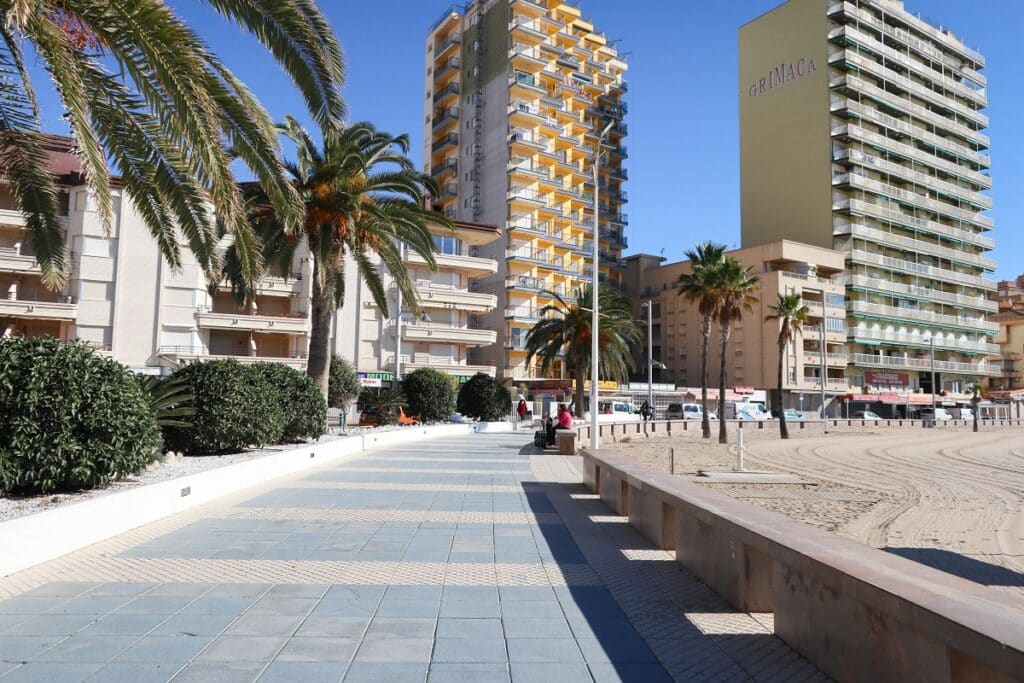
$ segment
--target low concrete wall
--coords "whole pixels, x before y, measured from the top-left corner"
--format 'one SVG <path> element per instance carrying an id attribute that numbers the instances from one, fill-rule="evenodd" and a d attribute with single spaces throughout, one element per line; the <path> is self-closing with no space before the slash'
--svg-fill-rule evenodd
<path id="1" fill-rule="evenodd" d="M 1024 680 L 1024 613 L 1001 603 L 1001 595 L 991 589 L 756 507 L 670 475 L 646 468 L 629 458 L 607 451 L 583 451 L 585 484 L 655 544 L 676 551 L 676 560 L 742 612 L 774 612 L 775 634 L 827 674 L 839 681 L 1004 682 Z"/>
<path id="2" fill-rule="evenodd" d="M 931 422 L 920 420 L 897 419 L 863 420 L 830 418 L 825 420 L 791 420 L 787 421 L 790 430 L 824 431 L 828 429 L 847 429 L 852 428 L 887 429 L 932 428 Z M 645 434 L 645 425 L 641 422 L 599 423 L 599 443 L 617 442 L 624 438 Z M 646 424 L 646 434 L 663 437 L 681 433 L 700 432 L 701 424 L 700 420 L 681 420 L 677 421 L 651 421 Z M 758 421 L 748 421 L 726 420 L 732 433 L 741 423 L 746 430 L 779 430 L 778 420 Z M 1024 426 L 1024 419 L 979 419 L 980 427 Z M 972 427 L 972 420 L 948 420 L 935 423 L 936 428 Z M 590 444 L 590 424 L 583 424 L 576 429 L 582 444 Z M 718 421 L 711 421 L 712 434 L 717 434 Z"/>
<path id="3" fill-rule="evenodd" d="M 8 575 L 177 513 L 276 478 L 298 472 L 369 450 L 434 438 L 465 435 L 482 431 L 493 432 L 510 431 L 509 423 L 467 423 L 459 424 L 409 427 L 391 431 L 371 432 L 290 449 L 276 454 L 175 479 L 94 498 L 0 523 L 0 576 Z"/>

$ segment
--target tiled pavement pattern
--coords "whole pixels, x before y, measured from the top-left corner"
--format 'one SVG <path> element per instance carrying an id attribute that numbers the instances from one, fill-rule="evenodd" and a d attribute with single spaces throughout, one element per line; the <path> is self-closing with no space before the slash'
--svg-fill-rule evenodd
<path id="1" fill-rule="evenodd" d="M 19 681 L 413 681 L 818 680 L 824 678 L 770 634 L 771 619 L 736 613 L 673 562 L 670 554 L 655 549 L 581 487 L 571 459 L 530 453 L 524 434 L 463 437 L 371 453 L 318 469 L 170 518 L 0 581 L 0 683 Z"/>

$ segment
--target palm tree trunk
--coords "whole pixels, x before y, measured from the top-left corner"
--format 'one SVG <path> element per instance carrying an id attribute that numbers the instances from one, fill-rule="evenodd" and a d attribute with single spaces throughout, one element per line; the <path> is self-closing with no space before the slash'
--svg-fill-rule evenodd
<path id="1" fill-rule="evenodd" d="M 784 378 L 783 365 L 785 356 L 786 344 L 779 344 L 779 351 L 778 380 L 778 403 L 780 434 L 782 439 L 789 439 L 788 426 L 786 420 L 783 393 L 783 384 Z"/>
<path id="2" fill-rule="evenodd" d="M 726 393 L 725 389 L 727 369 L 727 355 L 729 339 L 731 331 L 731 323 L 727 323 L 721 326 L 721 357 L 719 379 L 719 444 L 728 444 L 727 427 L 725 417 Z"/>
<path id="3" fill-rule="evenodd" d="M 331 355 L 330 350 L 331 328 L 334 306 L 333 285 L 335 273 L 329 272 L 324 273 L 324 277 L 319 277 L 318 269 L 325 266 L 318 261 L 314 264 L 313 281 L 313 289 L 311 301 L 311 330 L 307 366 L 307 375 L 315 381 L 325 399 L 328 395 L 328 389 Z"/>
<path id="4" fill-rule="evenodd" d="M 707 393 L 708 379 L 708 359 L 709 345 L 711 333 L 711 320 L 710 316 L 704 316 L 702 323 L 701 371 L 702 427 L 702 438 L 707 439 L 711 437 L 710 421 L 708 410 L 708 397 Z M 719 419 L 724 419 L 724 415 L 720 414 Z"/>

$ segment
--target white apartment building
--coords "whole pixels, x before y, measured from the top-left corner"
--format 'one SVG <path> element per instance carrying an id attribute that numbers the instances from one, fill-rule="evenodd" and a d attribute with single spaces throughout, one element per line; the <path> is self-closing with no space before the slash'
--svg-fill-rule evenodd
<path id="1" fill-rule="evenodd" d="M 140 373 L 163 374 L 184 361 L 233 357 L 243 362 L 274 361 L 304 370 L 307 357 L 312 266 L 307 250 L 299 248 L 286 272 L 272 273 L 263 279 L 250 306 L 240 308 L 226 283 L 211 295 L 201 268 L 186 246 L 182 251 L 183 266 L 175 271 L 166 264 L 143 221 L 115 183 L 113 232 L 106 235 L 73 153 L 70 138 L 49 136 L 50 166 L 60 185 L 69 256 L 68 281 L 61 292 L 53 292 L 44 287 L 23 216 L 8 188 L 0 185 L 0 334 L 82 339 Z M 415 253 L 405 256 L 427 316 L 404 327 L 402 352 L 406 370 L 428 366 L 463 376 L 480 371 L 496 374 L 493 366 L 468 366 L 467 349 L 496 340 L 494 331 L 470 329 L 475 315 L 494 309 L 496 296 L 469 291 L 473 277 L 497 271 L 497 262 L 470 255 L 475 246 L 501 236 L 494 227 L 461 223 L 456 231 L 437 229 L 438 269 L 433 273 Z M 396 323 L 383 319 L 350 263 L 346 305 L 336 315 L 334 349 L 368 376 L 393 367 Z M 397 290 L 387 281 L 389 294 L 394 300 Z"/>

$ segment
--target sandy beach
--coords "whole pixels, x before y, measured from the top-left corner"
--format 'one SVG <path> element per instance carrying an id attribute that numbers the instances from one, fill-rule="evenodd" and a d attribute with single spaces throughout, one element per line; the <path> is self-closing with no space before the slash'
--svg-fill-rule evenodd
<path id="1" fill-rule="evenodd" d="M 698 470 L 731 470 L 737 464 L 735 427 L 730 429 L 730 446 L 717 444 L 717 425 L 713 424 L 711 441 L 700 440 L 699 428 L 668 438 L 634 437 L 609 446 L 661 471 L 669 471 L 671 449 L 675 450 L 675 474 L 745 501 L 806 522 L 875 547 L 882 548 L 969 579 L 1007 591 L 1024 607 L 1024 428 L 991 428 L 975 434 L 969 428 L 932 430 L 849 427 L 827 433 L 795 430 L 788 442 L 778 438 L 778 427 L 745 431 L 747 469 L 793 473 L 802 477 L 802 484 L 711 484 L 697 475 Z"/>

